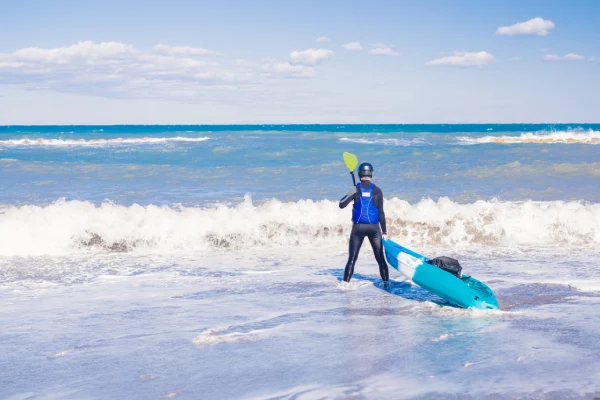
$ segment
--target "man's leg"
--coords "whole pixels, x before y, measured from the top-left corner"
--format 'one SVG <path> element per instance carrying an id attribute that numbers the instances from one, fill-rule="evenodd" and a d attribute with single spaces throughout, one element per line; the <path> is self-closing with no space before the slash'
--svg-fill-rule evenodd
<path id="1" fill-rule="evenodd" d="M 352 277 L 354 270 L 354 266 L 359 254 L 360 249 L 365 236 L 361 229 L 363 225 L 359 225 L 355 224 L 353 226 L 349 241 L 349 257 L 345 268 L 344 277 L 344 281 L 349 282 Z"/>
<path id="2" fill-rule="evenodd" d="M 374 224 L 370 226 L 370 231 L 368 235 L 369 241 L 373 249 L 374 255 L 379 266 L 380 275 L 383 281 L 386 282 L 389 280 L 389 272 L 387 263 L 386 263 L 383 251 L 382 238 L 380 229 L 378 225 Z"/>

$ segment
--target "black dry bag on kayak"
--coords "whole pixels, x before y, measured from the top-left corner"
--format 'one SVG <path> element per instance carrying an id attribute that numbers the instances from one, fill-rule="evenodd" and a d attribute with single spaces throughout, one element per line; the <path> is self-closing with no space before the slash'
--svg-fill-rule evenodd
<path id="1" fill-rule="evenodd" d="M 459 278 L 461 278 L 462 272 L 462 268 L 457 260 L 446 256 L 440 256 L 442 257 L 437 257 L 433 259 L 428 260 L 427 263 L 438 267 L 454 275 Z"/>

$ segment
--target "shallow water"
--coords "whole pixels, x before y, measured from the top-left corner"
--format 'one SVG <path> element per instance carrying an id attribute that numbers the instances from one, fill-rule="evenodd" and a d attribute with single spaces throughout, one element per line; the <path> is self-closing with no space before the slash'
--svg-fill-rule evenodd
<path id="1" fill-rule="evenodd" d="M 600 216 L 596 136 L 600 126 L 467 126 L 411 127 L 209 127 L 0 127 L 0 398 L 260 398 L 281 399 L 354 398 L 543 399 L 600 397 L 600 341 L 597 331 L 600 300 Z M 502 311 L 461 310 L 407 281 L 391 269 L 392 287 L 383 288 L 369 246 L 364 245 L 352 283 L 340 283 L 347 254 L 349 211 L 337 208 L 337 200 L 348 188 L 349 177 L 341 161 L 341 151 L 351 151 L 375 164 L 376 181 L 384 190 L 390 237 L 427 256 L 447 255 L 460 260 L 465 272 L 488 284 L 497 295 Z M 545 138 L 533 142 L 531 133 Z"/>
<path id="2" fill-rule="evenodd" d="M 576 271 L 565 269 L 540 254 L 533 263 L 515 259 L 509 254 L 484 261 L 474 252 L 457 253 L 467 270 L 493 286 L 504 311 L 459 310 L 422 289 L 402 280 L 398 272 L 392 272 L 393 285 L 384 291 L 370 255 L 363 254 L 352 283 L 340 283 L 345 255 L 342 250 L 332 248 L 283 254 L 282 250 L 238 251 L 220 255 L 176 254 L 165 256 L 99 255 L 3 263 L 1 292 L 3 394 L 67 398 L 160 397 L 175 393 L 182 398 L 233 398 L 398 397 L 407 398 L 445 394 L 478 398 L 500 394 L 505 398 L 527 394 L 534 398 L 552 398 L 552 393 L 563 392 L 576 397 L 598 392 L 600 342 L 596 330 L 600 294 L 588 285 L 600 285 L 600 273 L 590 273 L 583 281 Z M 574 264 L 591 254 L 564 255 L 563 262 Z M 533 272 L 543 267 L 544 276 Z M 35 374 L 36 380 L 23 379 Z"/>

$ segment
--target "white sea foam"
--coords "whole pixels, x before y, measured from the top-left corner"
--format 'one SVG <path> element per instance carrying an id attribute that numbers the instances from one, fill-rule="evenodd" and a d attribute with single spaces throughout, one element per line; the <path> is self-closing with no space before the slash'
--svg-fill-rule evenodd
<path id="1" fill-rule="evenodd" d="M 215 345 L 220 344 L 237 343 L 241 342 L 256 341 L 260 340 L 268 336 L 273 329 L 263 329 L 261 330 L 255 330 L 247 332 L 238 332 L 222 333 L 212 330 L 207 330 L 196 336 L 192 342 L 198 347 Z"/>
<path id="2" fill-rule="evenodd" d="M 0 256 L 62 254 L 86 251 L 148 251 L 164 253 L 222 248 L 241 248 L 255 246 L 290 248 L 301 246 L 327 246 L 344 244 L 351 229 L 348 210 L 339 210 L 337 202 L 304 200 L 293 202 L 269 201 L 256 206 L 249 197 L 235 207 L 219 206 L 215 208 L 167 207 L 133 205 L 128 207 L 109 203 L 98 205 L 83 201 L 58 201 L 46 206 L 0 206 Z M 426 199 L 414 204 L 395 198 L 386 201 L 386 214 L 390 236 L 406 245 L 469 246 L 473 245 L 510 246 L 597 246 L 600 242 L 600 204 L 579 202 L 513 202 L 483 201 L 467 204 L 458 204 L 444 197 L 436 201 Z"/>
<path id="3" fill-rule="evenodd" d="M 436 338 L 431 339 L 431 341 L 436 342 L 445 341 L 451 338 L 463 335 L 465 334 L 462 332 L 457 332 L 455 333 L 449 333 L 443 334 Z"/>
<path id="4" fill-rule="evenodd" d="M 5 140 L 0 141 L 0 146 L 99 146 L 121 144 L 156 144 L 170 142 L 202 142 L 210 139 L 210 137 L 143 137 L 141 138 L 124 138 L 102 139 L 51 139 L 45 138 L 29 139 L 29 138 Z"/>
<path id="5" fill-rule="evenodd" d="M 518 136 L 497 136 L 469 137 L 465 136 L 456 138 L 461 144 L 483 144 L 487 143 L 508 144 L 528 143 L 547 144 L 561 143 L 576 144 L 600 144 L 600 131 L 591 130 L 586 131 L 578 129 L 563 131 L 555 131 L 549 132 L 545 131 L 532 133 L 532 132 L 523 133 Z"/>
<path id="6" fill-rule="evenodd" d="M 403 147 L 423 145 L 426 144 L 424 140 L 418 138 L 412 139 L 386 138 L 374 139 L 376 138 L 352 138 L 344 137 L 339 139 L 340 142 L 346 142 L 364 144 L 375 144 L 389 146 L 399 146 Z"/>

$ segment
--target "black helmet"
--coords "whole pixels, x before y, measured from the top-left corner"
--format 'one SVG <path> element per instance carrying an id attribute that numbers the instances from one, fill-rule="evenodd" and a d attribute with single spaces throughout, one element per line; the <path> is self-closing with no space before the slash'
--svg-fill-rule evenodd
<path id="1" fill-rule="evenodd" d="M 359 177 L 368 176 L 368 177 L 372 177 L 373 173 L 373 168 L 371 164 L 369 163 L 361 163 L 358 169 L 358 173 Z"/>

